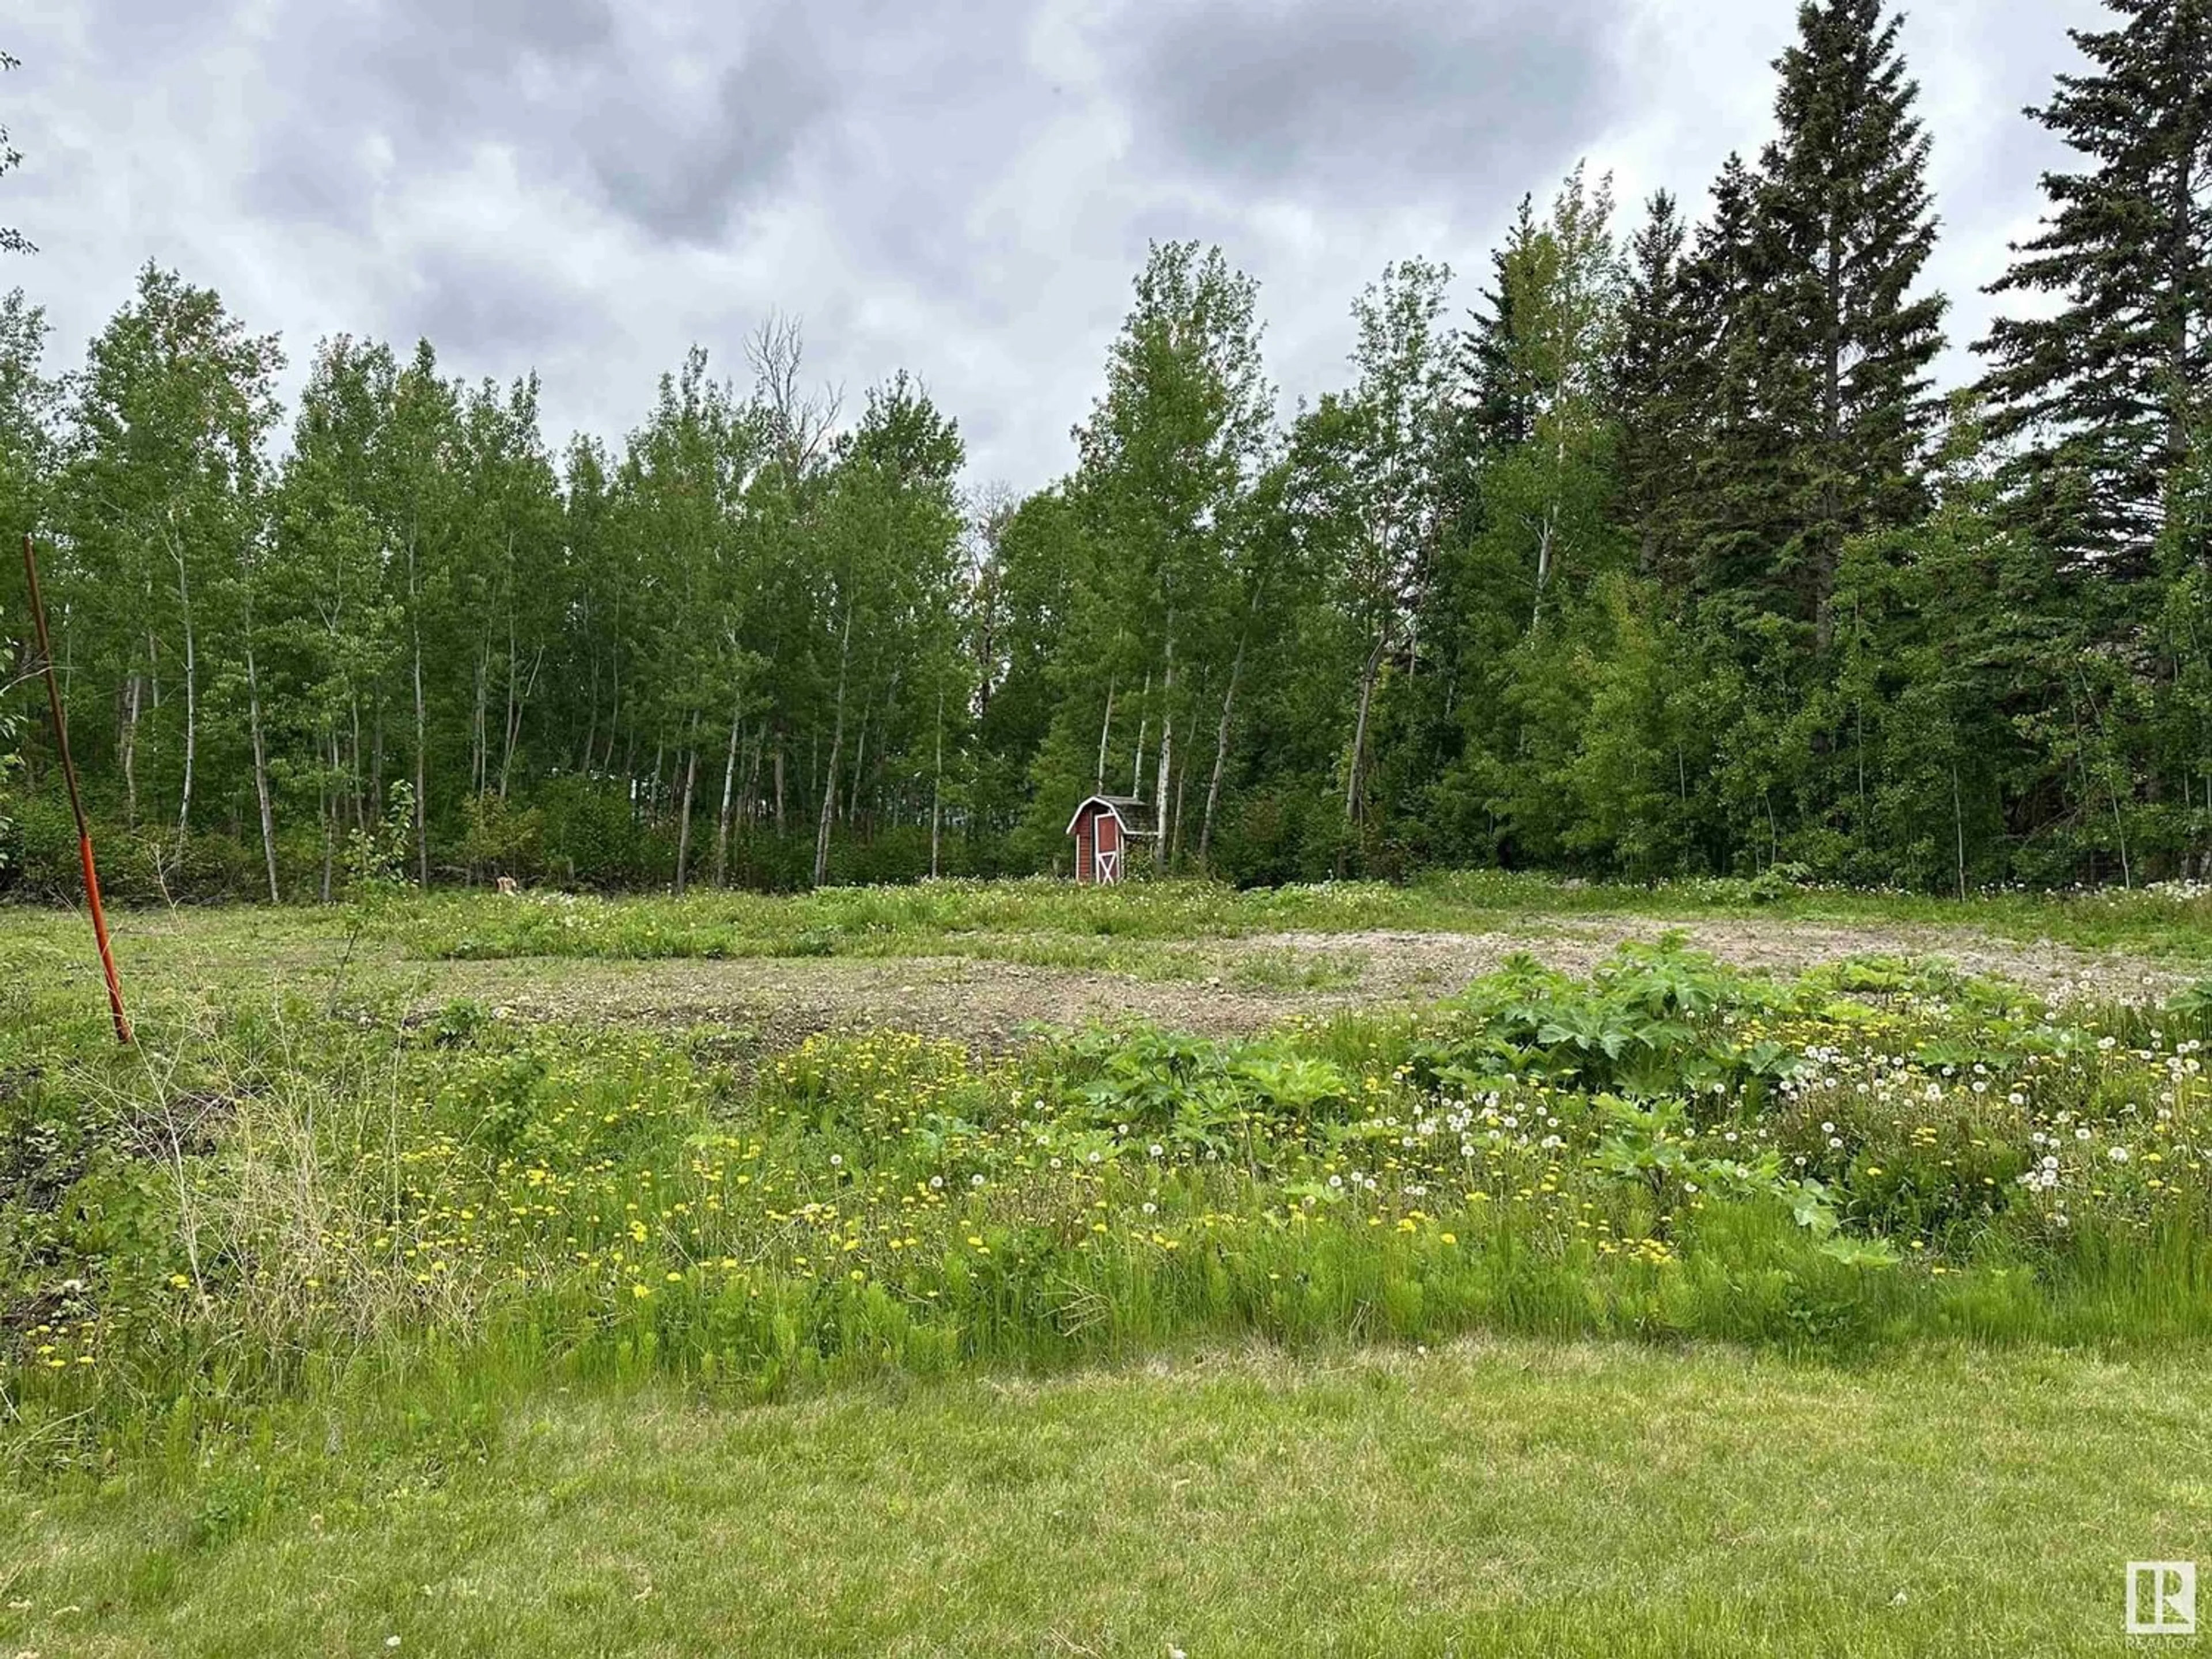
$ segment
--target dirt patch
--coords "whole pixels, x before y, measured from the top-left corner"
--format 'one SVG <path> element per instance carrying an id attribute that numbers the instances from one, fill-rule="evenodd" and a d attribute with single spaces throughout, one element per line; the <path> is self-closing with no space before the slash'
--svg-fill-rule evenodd
<path id="1" fill-rule="evenodd" d="M 1588 973 L 1628 939 L 1656 941 L 1672 931 L 1727 963 L 1782 974 L 1857 955 L 1916 956 L 1946 960 L 1966 972 L 2004 977 L 2045 995 L 2139 1000 L 2167 995 L 2191 975 L 2149 959 L 2054 945 L 2008 943 L 1974 930 L 1701 921 L 1680 923 L 1631 916 L 1535 917 L 1510 931 L 1455 933 L 1388 931 L 1273 934 L 1191 943 L 1187 979 L 1166 980 L 963 957 L 620 961 L 538 958 L 420 964 L 414 998 L 425 1009 L 465 996 L 526 1018 L 732 1026 L 751 1033 L 772 1049 L 819 1030 L 895 1027 L 952 1037 L 980 1049 L 1004 1048 L 1036 1024 L 1062 1029 L 1128 1018 L 1219 1036 L 1261 1031 L 1297 1013 L 1443 997 L 1522 952 L 1569 973 Z"/>
<path id="2" fill-rule="evenodd" d="M 1729 964 L 1784 975 L 1856 956 L 1913 957 L 1943 961 L 1971 975 L 2003 978 L 2049 998 L 2136 1000 L 2163 999 L 2195 976 L 2153 959 L 2117 952 L 2094 952 L 2045 940 L 2026 943 L 2002 939 L 1975 929 L 1887 926 L 1847 927 L 1788 921 L 1685 921 L 1599 915 L 1546 918 L 1510 932 L 1476 933 L 1369 933 L 1281 934 L 1234 942 L 1241 949 L 1307 951 L 1323 957 L 1364 952 L 1369 964 L 1356 994 L 1359 1000 L 1451 994 L 1522 951 L 1567 973 L 1587 974 L 1627 941 L 1656 942 L 1671 933 Z"/>
<path id="3" fill-rule="evenodd" d="M 955 957 L 912 957 L 881 960 L 807 959 L 618 962 L 545 959 L 441 963 L 426 967 L 418 996 L 419 1006 L 465 996 L 524 1018 L 734 1025 L 753 1031 L 770 1048 L 787 1047 L 814 1031 L 893 1027 L 956 1038 L 978 1048 L 1006 1048 L 1033 1024 L 1069 1029 L 1096 1021 L 1143 1019 L 1208 1035 L 1232 1035 L 1265 1029 L 1312 1000 L 1304 994 L 1258 991 L 1224 983 L 1161 982 L 1117 975 Z"/>

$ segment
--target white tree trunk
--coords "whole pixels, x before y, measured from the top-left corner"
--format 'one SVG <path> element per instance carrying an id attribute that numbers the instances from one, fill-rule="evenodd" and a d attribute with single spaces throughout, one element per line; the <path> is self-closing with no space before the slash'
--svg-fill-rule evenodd
<path id="1" fill-rule="evenodd" d="M 249 609 L 245 647 L 249 696 L 249 715 L 255 783 L 270 900 L 274 903 L 281 901 L 274 838 L 272 805 L 258 694 L 256 659 L 252 643 L 251 612 Z"/>
<path id="2" fill-rule="evenodd" d="M 1218 805 L 1231 733 L 1236 696 L 1240 680 L 1246 641 L 1241 635 L 1224 700 L 1217 737 L 1217 746 L 1202 817 L 1197 854 L 1201 871 L 1206 863 L 1210 845 L 1211 833 Z"/>
<path id="3" fill-rule="evenodd" d="M 743 707 L 742 691 L 734 698 L 717 830 L 714 882 L 717 888 L 726 885 L 727 851 L 731 831 Z"/>
<path id="4" fill-rule="evenodd" d="M 414 536 L 410 531 L 407 552 L 412 664 L 412 690 L 415 732 L 414 814 L 418 888 L 428 890 L 427 814 L 427 721 L 420 614 L 421 598 L 418 581 Z"/>
<path id="5" fill-rule="evenodd" d="M 1158 757 L 1156 808 L 1159 820 L 1158 845 L 1164 854 L 1170 848 L 1169 793 L 1173 760 L 1175 671 L 1174 642 L 1175 615 L 1170 611 L 1164 647 L 1165 667 L 1164 679 L 1162 728 Z"/>
<path id="6" fill-rule="evenodd" d="M 837 778 L 842 744 L 848 665 L 853 622 L 853 605 L 848 598 L 841 646 L 839 677 L 836 693 L 832 748 L 824 776 L 823 793 L 817 822 L 813 884 L 817 888 L 824 883 L 827 872 L 831 820 L 836 804 Z"/>
<path id="7" fill-rule="evenodd" d="M 935 735 L 934 778 L 931 813 L 931 845 L 930 875 L 932 879 L 939 878 L 940 870 L 941 812 L 943 772 L 943 691 L 941 684 L 938 691 Z"/>
<path id="8" fill-rule="evenodd" d="M 1387 651 L 1390 629 L 1388 614 L 1364 664 L 1360 680 L 1352 751 L 1347 769 L 1344 817 L 1348 825 L 1357 822 L 1360 790 L 1364 781 L 1364 762 L 1373 696 L 1382 658 Z"/>
<path id="9" fill-rule="evenodd" d="M 678 839 L 674 880 L 674 896 L 681 897 L 685 890 L 691 816 L 698 757 L 696 741 L 697 716 L 694 714 L 691 723 L 691 739 L 688 744 L 680 796 Z"/>
<path id="10" fill-rule="evenodd" d="M 143 676 L 134 671 L 128 678 L 125 701 L 125 709 L 120 749 L 120 760 L 125 784 L 127 824 L 135 830 L 138 817 L 138 807 L 136 769 L 138 730 L 143 700 Z"/>
<path id="11" fill-rule="evenodd" d="M 179 852 L 181 856 L 189 832 L 189 820 L 193 791 L 197 744 L 197 690 L 196 639 L 190 599 L 187 561 L 181 543 L 172 535 L 171 549 L 177 565 L 185 654 L 185 718 L 183 770 L 178 829 Z"/>

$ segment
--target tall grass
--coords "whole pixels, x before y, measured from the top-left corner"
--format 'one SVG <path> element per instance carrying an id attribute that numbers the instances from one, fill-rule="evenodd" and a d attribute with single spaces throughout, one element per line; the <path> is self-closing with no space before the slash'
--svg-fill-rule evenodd
<path id="1" fill-rule="evenodd" d="M 1294 1346 L 1497 1332 L 1743 1342 L 1848 1356 L 1929 1335 L 2127 1346 L 2212 1337 L 2212 1231 L 2201 1009 L 2054 1012 L 1997 988 L 1896 965 L 1848 966 L 1777 985 L 1664 948 L 1629 952 L 1587 982 L 1521 963 L 1434 1007 L 1294 1022 L 1268 1038 L 1222 1044 L 1138 1029 L 1086 1033 L 990 1059 L 916 1036 L 822 1037 L 741 1072 L 714 1035 L 517 1025 L 465 1003 L 426 1023 L 387 1012 L 337 1019 L 311 999 L 147 1024 L 137 1054 L 117 1056 L 90 1025 L 14 1034 L 0 1063 L 0 1267 L 9 1291 L 0 1364 L 0 1440 L 18 1460 L 94 1460 L 127 1444 L 185 1443 L 284 1400 L 434 1374 L 623 1381 L 655 1374 L 763 1399 L 862 1376 L 1124 1358 L 1202 1339 L 1253 1335 Z"/>

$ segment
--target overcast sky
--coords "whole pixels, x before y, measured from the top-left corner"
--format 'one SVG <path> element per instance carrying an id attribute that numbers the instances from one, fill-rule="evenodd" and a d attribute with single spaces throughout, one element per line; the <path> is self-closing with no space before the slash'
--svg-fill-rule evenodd
<path id="1" fill-rule="evenodd" d="M 617 441 L 694 340 L 741 380 L 743 338 L 772 307 L 800 316 L 814 378 L 844 386 L 848 415 L 866 386 L 903 366 L 920 375 L 967 436 L 970 480 L 1034 488 L 1064 471 L 1149 239 L 1200 238 L 1259 278 L 1270 371 L 1291 405 L 1343 380 L 1352 296 L 1395 257 L 1448 260 L 1469 304 L 1512 206 L 1586 156 L 1629 205 L 1663 185 L 1703 211 L 1705 185 L 1731 148 L 1753 153 L 1771 129 L 1772 60 L 1794 33 L 1790 0 L 1149 0 L 1119 5 L 1056 0 L 17 0 L 0 40 L 25 65 L 0 82 L 0 113 L 26 161 L 0 185 L 0 214 L 44 250 L 0 270 L 49 310 L 58 367 L 72 366 L 149 258 L 217 289 L 249 326 L 284 337 L 289 399 L 319 337 L 338 331 L 434 343 L 449 374 L 542 376 L 549 441 L 580 428 Z M 2076 58 L 2065 31 L 2103 15 L 2095 0 L 1921 0 L 1904 37 L 1934 139 L 1934 184 L 1945 228 L 1930 280 L 1952 297 L 1953 374 L 1990 312 L 1978 291 L 2038 213 L 2037 175 L 2063 153 L 2018 112 Z"/>

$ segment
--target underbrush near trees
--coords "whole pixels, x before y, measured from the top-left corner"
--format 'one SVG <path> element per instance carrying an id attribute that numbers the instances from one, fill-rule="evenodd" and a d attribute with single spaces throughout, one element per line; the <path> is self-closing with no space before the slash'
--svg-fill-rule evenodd
<path id="1" fill-rule="evenodd" d="M 137 1054 L 114 1055 L 90 1026 L 12 1034 L 0 1061 L 0 1265 L 6 1287 L 0 1438 L 19 1462 L 73 1464 L 151 1443 L 179 1451 L 274 1401 L 447 1368 L 455 1377 L 678 1378 L 759 1399 L 859 1376 L 1125 1358 L 1195 1338 L 1251 1334 L 1289 1344 L 1435 1339 L 1472 1329 L 1717 1339 L 1847 1355 L 1923 1334 L 2130 1344 L 2212 1334 L 2212 1231 L 2202 1057 L 2206 1002 L 2065 1016 L 1996 988 L 1899 963 L 1860 963 L 1778 985 L 1672 948 L 1632 948 L 1587 983 L 1522 963 L 1430 1009 L 1302 1021 L 1264 1039 L 1218 1044 L 1139 1028 L 1053 1039 L 998 1059 L 913 1036 L 822 1036 L 764 1060 L 725 1036 L 520 1026 L 470 1003 L 412 1024 L 376 1009 L 223 1009 L 192 1027 L 143 1025 Z"/>

